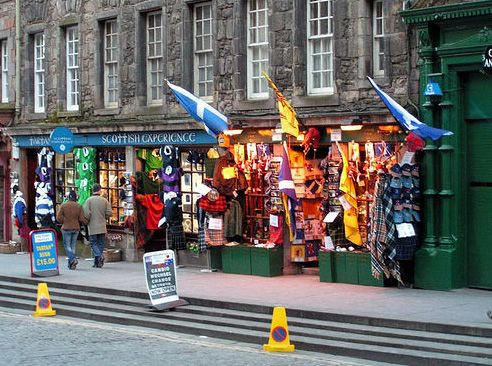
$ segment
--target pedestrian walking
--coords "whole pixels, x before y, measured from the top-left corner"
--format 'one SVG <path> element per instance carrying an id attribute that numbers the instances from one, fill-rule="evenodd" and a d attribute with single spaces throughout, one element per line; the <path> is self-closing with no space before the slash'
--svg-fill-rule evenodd
<path id="1" fill-rule="evenodd" d="M 103 253 L 105 242 L 105 236 L 107 232 L 106 221 L 112 214 L 112 210 L 111 205 L 107 199 L 101 196 L 101 187 L 98 183 L 94 183 L 92 191 L 93 195 L 88 198 L 84 204 L 84 210 L 85 216 L 88 221 L 89 240 L 94 257 L 94 263 L 93 267 L 100 268 L 104 266 L 104 260 Z"/>
<path id="2" fill-rule="evenodd" d="M 75 191 L 71 190 L 68 195 L 68 201 L 62 204 L 56 216 L 57 221 L 63 225 L 61 229 L 65 251 L 68 257 L 68 269 L 75 270 L 78 263 L 76 256 L 76 246 L 77 240 L 80 230 L 80 224 L 87 224 L 87 223 L 82 206 L 77 201 L 77 196 Z"/>

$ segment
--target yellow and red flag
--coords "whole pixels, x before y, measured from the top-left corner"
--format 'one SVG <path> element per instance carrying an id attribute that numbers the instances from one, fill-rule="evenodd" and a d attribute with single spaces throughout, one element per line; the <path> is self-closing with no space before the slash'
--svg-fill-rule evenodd
<path id="1" fill-rule="evenodd" d="M 299 135 L 299 127 L 294 108 L 290 105 L 274 83 L 266 73 L 262 72 L 269 85 L 275 92 L 277 96 L 280 119 L 281 123 L 282 133 L 286 133 L 296 137 Z"/>

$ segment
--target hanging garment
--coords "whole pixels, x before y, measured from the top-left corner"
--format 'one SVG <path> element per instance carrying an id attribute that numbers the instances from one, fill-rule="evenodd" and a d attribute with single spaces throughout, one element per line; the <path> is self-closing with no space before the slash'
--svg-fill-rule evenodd
<path id="1" fill-rule="evenodd" d="M 178 223 L 182 223 L 183 221 L 182 200 L 178 197 L 173 197 L 173 198 L 165 200 L 165 205 L 164 214 L 166 218 L 167 224 L 172 225 Z"/>
<path id="2" fill-rule="evenodd" d="M 343 168 L 340 180 L 340 190 L 345 193 L 343 196 L 346 201 L 351 207 L 344 208 L 344 217 L 345 233 L 347 240 L 357 245 L 362 245 L 362 240 L 359 232 L 357 200 L 355 186 L 353 180 L 348 175 L 348 162 L 346 156 L 340 148 L 339 144 L 337 143 L 343 162 Z"/>
<path id="3" fill-rule="evenodd" d="M 208 246 L 221 246 L 225 244 L 224 230 L 223 221 L 223 215 L 214 215 L 207 212 L 205 219 L 205 241 Z M 220 220 L 219 223 L 221 223 L 218 227 L 214 228 L 210 228 L 212 220 Z"/>
<path id="4" fill-rule="evenodd" d="M 137 155 L 139 158 L 145 161 L 145 167 L 144 169 L 146 173 L 154 169 L 159 169 L 163 167 L 163 160 L 160 154 L 159 149 L 155 148 L 157 149 L 139 149 Z"/>
<path id="5" fill-rule="evenodd" d="M 181 169 L 177 168 L 172 168 L 168 166 L 159 170 L 159 176 L 163 182 L 163 192 L 180 192 Z"/>
<path id="6" fill-rule="evenodd" d="M 272 222 L 270 222 L 269 229 L 269 241 L 273 243 L 281 245 L 282 243 L 283 245 L 283 221 L 284 219 L 282 215 L 276 215 L 277 219 L 277 224 L 276 226 L 272 225 Z"/>
<path id="7" fill-rule="evenodd" d="M 166 167 L 177 168 L 179 165 L 179 151 L 177 147 L 174 147 L 170 145 L 166 145 L 162 147 L 161 147 L 159 151 L 159 154 L 162 160 L 162 164 L 161 167 L 165 169 Z"/>
<path id="8" fill-rule="evenodd" d="M 233 193 L 236 188 L 237 179 L 225 179 L 222 174 L 223 168 L 231 167 L 235 167 L 235 162 L 233 154 L 228 150 L 224 155 L 217 160 L 215 165 L 214 174 L 213 186 L 218 190 L 221 195 L 229 196 L 233 196 Z"/>
<path id="9" fill-rule="evenodd" d="M 212 213 L 224 213 L 227 209 L 227 205 L 225 197 L 221 195 L 219 195 L 215 200 L 211 200 L 206 196 L 202 197 L 199 202 L 199 207 L 203 209 L 205 212 Z"/>
<path id="10" fill-rule="evenodd" d="M 36 198 L 35 211 L 35 221 L 39 229 L 42 227 L 42 222 L 45 221 L 46 215 L 50 218 L 53 223 L 55 222 L 55 216 L 53 203 L 51 198 L 47 194 Z"/>
<path id="11" fill-rule="evenodd" d="M 205 211 L 201 208 L 199 203 L 202 198 L 199 198 L 196 203 L 197 207 L 197 211 L 198 231 L 198 242 L 199 252 L 204 252 L 207 250 L 207 246 L 205 238 L 205 215 L 206 215 Z"/>
<path id="12" fill-rule="evenodd" d="M 184 234 L 182 222 L 175 222 L 170 224 L 167 230 L 167 239 L 168 247 L 172 250 L 182 250 L 186 249 L 185 236 Z"/>
<path id="13" fill-rule="evenodd" d="M 26 212 L 26 203 L 23 197 L 23 193 L 19 191 L 18 190 L 15 194 L 15 198 L 13 204 L 13 217 L 17 219 L 19 223 L 21 228 L 24 224 L 24 216 Z"/>
<path id="14" fill-rule="evenodd" d="M 158 224 L 163 212 L 164 206 L 161 200 L 157 194 L 149 194 L 145 195 L 137 195 L 136 198 L 143 206 L 147 208 L 146 217 L 146 229 L 154 230 L 159 228 Z"/>
<path id="15" fill-rule="evenodd" d="M 376 185 L 374 202 L 371 207 L 370 224 L 371 229 L 368 242 L 371 253 L 371 263 L 372 275 L 378 279 L 382 272 L 388 279 L 392 276 L 401 283 L 401 275 L 398 262 L 395 261 L 396 251 L 393 252 L 392 246 L 394 246 L 395 234 L 394 222 L 390 216 L 392 207 L 391 197 L 389 191 L 389 178 L 384 174 L 380 174 Z"/>
<path id="16" fill-rule="evenodd" d="M 224 236 L 227 238 L 232 238 L 236 236 L 242 236 L 242 210 L 241 206 L 239 202 L 235 200 L 231 200 L 229 203 L 229 206 L 224 215 Z"/>
<path id="17" fill-rule="evenodd" d="M 141 172 L 136 172 L 137 193 L 142 194 L 159 194 L 162 190 L 160 185 L 159 182 L 155 182 L 150 179 L 145 173 Z"/>

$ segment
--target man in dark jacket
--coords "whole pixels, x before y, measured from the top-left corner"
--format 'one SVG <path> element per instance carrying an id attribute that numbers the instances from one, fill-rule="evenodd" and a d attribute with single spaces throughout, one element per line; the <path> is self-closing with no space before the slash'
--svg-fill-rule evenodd
<path id="1" fill-rule="evenodd" d="M 87 224 L 87 223 L 82 206 L 77 201 L 77 196 L 75 191 L 71 190 L 68 196 L 68 201 L 62 204 L 56 218 L 62 225 L 62 232 L 63 242 L 68 259 L 68 269 L 75 270 L 78 263 L 76 256 L 76 247 L 77 239 L 80 229 L 80 223 Z"/>

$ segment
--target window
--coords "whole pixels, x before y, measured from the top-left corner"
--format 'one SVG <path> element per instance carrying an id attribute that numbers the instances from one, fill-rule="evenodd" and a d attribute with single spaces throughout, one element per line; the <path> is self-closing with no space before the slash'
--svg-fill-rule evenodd
<path id="1" fill-rule="evenodd" d="M 67 111 L 77 111 L 79 108 L 79 68 L 78 49 L 79 41 L 78 28 L 74 26 L 66 29 L 66 54 L 67 76 L 66 74 L 67 82 Z"/>
<path id="2" fill-rule="evenodd" d="M 247 28 L 248 28 L 247 37 L 248 52 L 247 53 L 247 67 L 248 83 L 247 87 L 248 93 L 248 99 L 263 99 L 268 98 L 268 86 L 266 80 L 262 75 L 262 71 L 268 72 L 269 63 L 268 50 L 269 52 L 268 35 L 268 9 L 266 0 L 249 0 L 248 5 Z"/>
<path id="3" fill-rule="evenodd" d="M 373 17 L 373 72 L 374 76 L 380 76 L 384 75 L 384 23 L 383 4 L 383 0 L 374 0 Z"/>
<path id="4" fill-rule="evenodd" d="M 333 0 L 309 0 L 307 12 L 308 16 L 307 37 L 307 91 L 309 95 L 324 94 L 330 94 L 334 92 L 333 81 Z"/>
<path id="5" fill-rule="evenodd" d="M 59 207 L 66 199 L 66 197 L 70 190 L 76 189 L 75 182 L 75 172 L 74 153 L 68 153 L 66 154 L 55 154 L 55 175 L 56 179 L 55 186 L 56 190 L 55 205 L 55 211 L 58 212 Z"/>
<path id="6" fill-rule="evenodd" d="M 147 14 L 147 96 L 148 104 L 162 104 L 163 88 L 163 66 L 162 27 L 162 14 L 159 12 L 155 12 Z"/>
<path id="7" fill-rule="evenodd" d="M 39 33 L 34 35 L 34 113 L 41 113 L 45 112 L 45 71 L 44 67 L 45 51 L 45 38 L 43 33 Z"/>
<path id="8" fill-rule="evenodd" d="M 9 102 L 8 83 L 8 59 L 7 40 L 0 41 L 1 55 L 1 100 L 3 104 Z"/>
<path id="9" fill-rule="evenodd" d="M 116 20 L 110 20 L 105 22 L 104 27 L 104 99 L 106 108 L 113 108 L 118 106 L 118 41 L 117 24 Z"/>
<path id="10" fill-rule="evenodd" d="M 180 153 L 181 166 L 183 173 L 181 180 L 182 201 L 183 219 L 183 228 L 185 233 L 198 233 L 197 209 L 196 202 L 200 196 L 197 192 L 198 188 L 204 180 L 205 176 L 205 168 L 204 164 L 189 162 L 188 157 L 189 152 L 185 151 Z M 199 152 L 205 154 L 207 151 L 201 151 Z"/>
<path id="11" fill-rule="evenodd" d="M 194 18 L 194 69 L 195 93 L 200 97 L 206 100 L 212 100 L 213 96 L 213 64 L 212 11 L 212 7 L 211 3 L 203 3 L 195 6 Z"/>
<path id="12" fill-rule="evenodd" d="M 99 160 L 98 164 L 99 178 L 99 183 L 102 189 L 102 195 L 107 198 L 111 205 L 112 209 L 112 215 L 110 218 L 108 223 L 112 225 L 123 225 L 125 218 L 124 204 L 119 195 L 121 189 L 120 186 L 120 182 L 126 169 L 125 158 L 125 148 L 119 149 L 116 148 L 99 151 Z"/>

